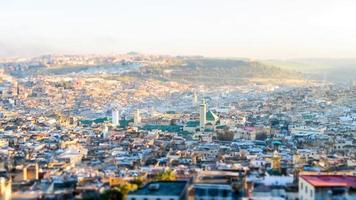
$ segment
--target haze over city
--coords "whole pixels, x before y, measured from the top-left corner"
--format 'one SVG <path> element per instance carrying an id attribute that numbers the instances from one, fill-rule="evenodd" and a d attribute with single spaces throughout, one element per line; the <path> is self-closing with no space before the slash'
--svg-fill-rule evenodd
<path id="1" fill-rule="evenodd" d="M 134 0 L 130 1 L 114 0 L 101 1 L 83 0 L 72 1 L 68 0 L 55 1 L 37 0 L 32 1 L 20 0 L 0 1 L 0 57 L 17 56 L 34 56 L 49 54 L 123 53 L 133 51 L 145 53 L 179 55 L 202 55 L 212 57 L 240 57 L 266 59 L 308 58 L 351 58 L 356 56 L 356 28 L 353 24 L 356 17 L 356 2 L 351 0 L 271 0 L 267 1 L 253 0 L 246 1 L 240 0 L 213 1 L 209 0 L 191 0 L 170 1 L 160 0 L 144 1 Z"/>

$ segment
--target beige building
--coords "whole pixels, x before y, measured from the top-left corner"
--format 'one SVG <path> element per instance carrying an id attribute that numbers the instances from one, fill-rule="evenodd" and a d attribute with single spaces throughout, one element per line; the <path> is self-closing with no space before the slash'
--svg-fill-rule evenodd
<path id="1" fill-rule="evenodd" d="M 6 179 L 7 178 L 0 177 L 0 200 L 9 200 L 13 198 L 11 198 L 12 190 L 11 181 Z"/>

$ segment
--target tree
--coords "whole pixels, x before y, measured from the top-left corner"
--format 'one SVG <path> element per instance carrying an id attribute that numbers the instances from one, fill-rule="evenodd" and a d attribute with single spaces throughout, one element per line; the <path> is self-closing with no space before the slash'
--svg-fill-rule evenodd
<path id="1" fill-rule="evenodd" d="M 119 187 L 119 191 L 120 190 L 122 195 L 122 199 L 125 200 L 126 198 L 126 196 L 129 191 L 136 190 L 138 188 L 136 184 L 126 183 L 128 184 L 125 184 Z"/>
<path id="2" fill-rule="evenodd" d="M 131 182 L 131 183 L 137 185 L 137 187 L 141 187 L 143 184 L 145 182 L 143 177 L 137 177 L 132 181 Z"/>
<path id="3" fill-rule="evenodd" d="M 267 135 L 266 132 L 258 132 L 256 135 L 256 140 L 266 141 L 265 140 L 267 139 Z"/>
<path id="4" fill-rule="evenodd" d="M 232 141 L 234 138 L 234 132 L 229 130 L 228 128 L 224 128 L 224 130 L 222 131 L 217 132 L 217 136 L 218 140 L 225 141 Z"/>
<path id="5" fill-rule="evenodd" d="M 116 187 L 105 191 L 102 195 L 102 199 L 107 200 L 123 200 L 123 196 L 122 193 L 118 187 Z"/>
<path id="6" fill-rule="evenodd" d="M 117 187 L 115 187 L 105 191 L 102 195 L 102 199 L 105 200 L 125 200 L 126 198 L 126 196 L 129 191 L 135 190 L 138 188 L 136 184 L 127 183 Z"/>
<path id="7" fill-rule="evenodd" d="M 166 171 L 158 173 L 155 178 L 155 180 L 160 181 L 169 181 L 176 180 L 176 175 L 174 171 L 170 170 L 166 170 Z"/>

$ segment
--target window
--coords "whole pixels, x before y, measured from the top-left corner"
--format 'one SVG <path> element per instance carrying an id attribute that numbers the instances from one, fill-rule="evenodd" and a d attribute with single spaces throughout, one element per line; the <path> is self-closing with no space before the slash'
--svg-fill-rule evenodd
<path id="1" fill-rule="evenodd" d="M 308 189 L 306 185 L 305 187 L 305 193 L 309 192 L 308 191 Z"/>
<path id="2" fill-rule="evenodd" d="M 216 189 L 209 189 L 208 191 L 208 195 L 212 197 L 214 197 L 218 195 L 218 190 Z"/>
<path id="3" fill-rule="evenodd" d="M 313 197 L 313 190 L 310 190 L 310 197 Z"/>
<path id="4" fill-rule="evenodd" d="M 228 190 L 223 190 L 222 193 L 222 197 L 227 197 L 228 195 Z"/>
<path id="5" fill-rule="evenodd" d="M 195 194 L 198 196 L 205 196 L 205 190 L 200 188 L 198 188 L 195 190 Z"/>

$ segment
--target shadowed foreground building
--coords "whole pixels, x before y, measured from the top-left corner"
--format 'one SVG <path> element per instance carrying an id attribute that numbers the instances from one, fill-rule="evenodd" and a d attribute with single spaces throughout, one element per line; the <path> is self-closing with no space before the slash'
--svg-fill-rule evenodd
<path id="1" fill-rule="evenodd" d="M 130 192 L 127 196 L 127 200 L 182 200 L 187 199 L 187 195 L 188 183 L 187 181 L 158 181 L 156 182 L 151 182 L 147 184 L 143 187 L 135 191 Z"/>

